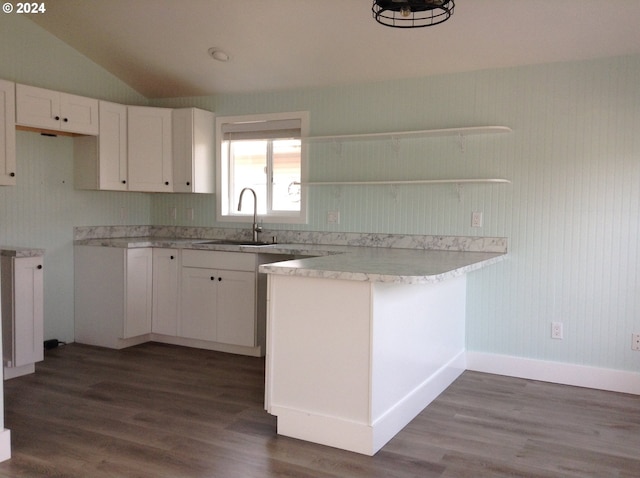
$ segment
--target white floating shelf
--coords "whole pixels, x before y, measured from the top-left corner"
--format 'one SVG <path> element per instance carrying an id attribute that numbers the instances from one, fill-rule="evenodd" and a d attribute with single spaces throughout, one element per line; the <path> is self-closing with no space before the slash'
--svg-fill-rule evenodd
<path id="1" fill-rule="evenodd" d="M 489 183 L 498 184 L 510 184 L 511 181 L 504 179 L 441 179 L 437 180 L 392 180 L 370 181 L 316 181 L 297 183 L 299 182 L 293 183 L 297 185 L 319 186 L 334 185 L 338 186 L 347 185 L 416 185 L 439 184 L 467 184 L 472 183 L 485 184 Z"/>
<path id="2" fill-rule="evenodd" d="M 305 142 L 333 142 L 384 139 L 396 139 L 426 137 L 451 136 L 461 136 L 487 134 L 502 133 L 511 133 L 512 129 L 505 126 L 480 126 L 478 127 L 467 127 L 408 131 L 373 133 L 321 136 L 312 136 L 301 138 Z"/>

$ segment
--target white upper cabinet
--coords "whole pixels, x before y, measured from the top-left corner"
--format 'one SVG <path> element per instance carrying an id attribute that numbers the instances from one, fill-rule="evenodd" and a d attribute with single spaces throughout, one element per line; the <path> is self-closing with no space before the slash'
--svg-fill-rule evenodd
<path id="1" fill-rule="evenodd" d="M 127 107 L 124 105 L 100 101 L 100 131 L 98 139 L 99 171 L 99 188 L 109 190 L 127 190 L 127 164 Z"/>
<path id="2" fill-rule="evenodd" d="M 128 129 L 127 133 L 128 153 L 128 172 L 129 190 L 136 191 L 159 192 L 173 192 L 172 139 L 172 110 L 167 108 L 128 106 Z"/>
<path id="3" fill-rule="evenodd" d="M 15 84 L 4 80 L 0 80 L 0 185 L 16 185 L 16 158 L 15 135 Z"/>
<path id="4" fill-rule="evenodd" d="M 99 131 L 98 109 L 98 100 L 25 85 L 17 84 L 16 89 L 16 123 L 21 126 L 89 135 L 97 135 Z"/>
<path id="5" fill-rule="evenodd" d="M 214 154 L 215 147 L 214 138 L 214 114 L 208 111 L 192 108 L 174 109 L 172 113 L 173 143 L 173 166 L 174 192 L 193 193 L 214 193 L 214 173 L 215 169 Z"/>
<path id="6" fill-rule="evenodd" d="M 86 136 L 79 136 L 74 139 L 74 184 L 77 189 L 93 189 L 126 191 L 128 187 L 127 166 L 127 106 L 104 101 L 99 101 L 99 133 L 98 137 Z"/>

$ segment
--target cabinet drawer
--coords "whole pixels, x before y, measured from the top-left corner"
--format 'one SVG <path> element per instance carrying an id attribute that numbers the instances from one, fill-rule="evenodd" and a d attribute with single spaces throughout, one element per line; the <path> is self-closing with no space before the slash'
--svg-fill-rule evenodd
<path id="1" fill-rule="evenodd" d="M 183 267 L 192 267 L 233 270 L 255 272 L 256 264 L 255 254 L 249 253 L 213 251 L 191 250 L 183 250 L 182 255 L 182 263 Z"/>

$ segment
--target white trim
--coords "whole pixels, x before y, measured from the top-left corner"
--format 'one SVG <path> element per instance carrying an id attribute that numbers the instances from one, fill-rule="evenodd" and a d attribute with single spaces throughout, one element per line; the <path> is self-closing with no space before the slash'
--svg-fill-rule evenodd
<path id="1" fill-rule="evenodd" d="M 4 367 L 4 380 L 6 380 L 30 374 L 35 373 L 35 363 L 30 363 L 32 364 L 27 364 L 22 366 L 14 367 Z"/>
<path id="2" fill-rule="evenodd" d="M 467 370 L 489 373 L 514 377 L 603 390 L 640 395 L 640 373 L 580 365 L 524 358 L 513 356 L 468 351 L 466 355 L 467 361 Z"/>
<path id="3" fill-rule="evenodd" d="M 512 133 L 512 128 L 504 126 L 481 126 L 477 127 L 464 127 L 426 130 L 401 131 L 393 132 L 371 133 L 348 134 L 342 135 L 313 136 L 303 138 L 303 141 L 310 142 L 328 142 L 351 141 L 358 141 L 376 139 L 397 139 L 417 137 L 459 136 L 483 134 L 496 133 Z"/>
<path id="4" fill-rule="evenodd" d="M 3 429 L 0 433 L 0 462 L 8 460 L 11 458 L 11 452 L 10 429 Z"/>
<path id="5" fill-rule="evenodd" d="M 446 389 L 463 373 L 465 365 L 465 353 L 460 352 L 413 391 L 398 402 L 379 419 L 371 424 L 352 420 L 347 418 L 322 415 L 309 410 L 297 409 L 292 407 L 269 404 L 268 410 L 270 414 L 277 416 L 277 430 L 278 434 L 372 456 L 390 440 Z"/>
<path id="6" fill-rule="evenodd" d="M 309 111 L 296 111 L 294 112 L 287 112 L 234 116 L 216 116 L 216 123 L 216 218 L 217 222 L 253 223 L 253 212 L 246 214 L 225 213 L 232 207 L 227 196 L 228 186 L 223 183 L 223 179 L 228 173 L 222 162 L 223 129 L 226 125 L 234 123 L 249 125 L 263 124 L 267 122 L 275 122 L 292 121 L 299 122 L 301 136 L 306 137 L 309 130 Z M 294 211 L 290 212 L 284 211 L 272 214 L 258 214 L 258 222 L 266 224 L 308 224 L 308 214 L 307 191 L 306 183 L 308 178 L 308 155 L 307 148 L 303 144 L 301 152 L 301 183 L 303 183 L 301 190 L 300 212 Z"/>

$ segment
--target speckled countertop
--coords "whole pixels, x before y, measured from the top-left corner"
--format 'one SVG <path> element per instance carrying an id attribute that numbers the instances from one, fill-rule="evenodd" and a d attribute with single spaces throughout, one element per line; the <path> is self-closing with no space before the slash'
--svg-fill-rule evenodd
<path id="1" fill-rule="evenodd" d="M 241 245 L 217 244 L 202 244 L 206 239 L 194 237 L 161 237 L 155 235 L 130 237 L 93 237 L 85 235 L 75 241 L 76 245 L 131 248 L 156 247 L 245 252 L 309 257 L 261 265 L 259 271 L 264 273 L 319 278 L 408 284 L 437 282 L 462 275 L 502 260 L 506 257 L 506 240 L 502 238 L 478 238 L 427 236 L 410 236 L 367 234 L 330 237 L 322 236 L 322 240 L 331 240 L 338 244 L 318 244 L 318 235 L 297 232 L 290 237 L 279 230 L 279 238 L 301 241 L 274 244 L 260 247 Z"/>
<path id="2" fill-rule="evenodd" d="M 259 271 L 265 273 L 319 278 L 411 284 L 439 282 L 459 276 L 502 260 L 507 254 L 500 253 L 430 250 L 395 249 L 363 247 L 354 247 L 344 253 L 261 265 Z"/>
<path id="3" fill-rule="evenodd" d="M 17 258 L 26 257 L 37 257 L 45 255 L 45 249 L 23 247 L 5 246 L 0 246 L 0 255 L 4 256 L 19 257 Z"/>

